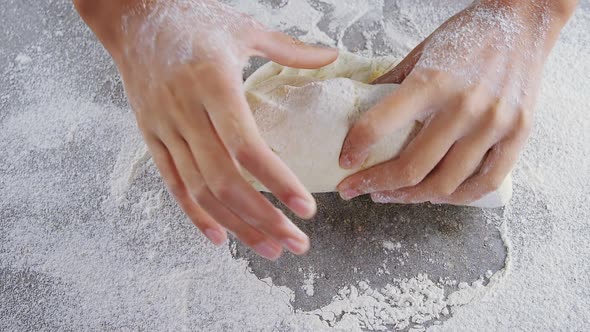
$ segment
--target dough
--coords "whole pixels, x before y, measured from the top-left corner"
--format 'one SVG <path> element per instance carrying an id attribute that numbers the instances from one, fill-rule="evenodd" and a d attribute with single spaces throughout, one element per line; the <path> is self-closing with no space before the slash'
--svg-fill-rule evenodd
<path id="1" fill-rule="evenodd" d="M 261 67 L 248 78 L 245 83 L 246 96 L 262 135 L 270 147 L 290 168 L 299 178 L 310 192 L 316 193 L 336 191 L 336 186 L 347 176 L 397 156 L 421 126 L 418 121 L 387 136 L 374 146 L 369 156 L 360 169 L 346 170 L 339 167 L 339 158 L 343 142 L 351 126 L 359 116 L 397 88 L 397 84 L 373 85 L 368 84 L 397 65 L 397 60 L 387 57 L 372 59 L 363 58 L 349 53 L 342 53 L 335 63 L 316 70 L 302 70 L 285 67 L 271 62 Z M 510 200 L 512 193 L 512 183 L 509 175 L 499 190 L 469 205 L 491 208 L 505 205 Z M 244 175 L 258 190 L 267 191 L 264 187 L 256 182 L 248 173 Z"/>

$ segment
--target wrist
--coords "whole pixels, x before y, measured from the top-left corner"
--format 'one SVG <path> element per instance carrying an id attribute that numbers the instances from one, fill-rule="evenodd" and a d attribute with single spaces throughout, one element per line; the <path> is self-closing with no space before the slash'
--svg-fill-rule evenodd
<path id="1" fill-rule="evenodd" d="M 484 0 L 482 1 L 494 6 L 499 6 L 513 10 L 529 16 L 531 18 L 535 19 L 549 18 L 557 25 L 561 26 L 565 25 L 577 7 L 578 0 L 499 0 Z"/>
<path id="2" fill-rule="evenodd" d="M 91 29 L 106 49 L 110 52 L 113 57 L 118 56 L 120 47 L 123 41 L 123 17 L 136 8 L 145 8 L 152 1 L 140 0 L 103 0 L 99 1 L 93 0 L 73 0 L 74 5 L 80 16 Z"/>
<path id="3" fill-rule="evenodd" d="M 522 27 L 520 34 L 528 35 L 531 38 L 544 41 L 544 45 L 545 53 L 548 54 L 557 40 L 562 29 L 574 12 L 578 2 L 577 0 L 479 0 L 478 2 L 485 7 L 496 9 L 506 10 L 514 15 L 513 19 L 517 20 Z"/>

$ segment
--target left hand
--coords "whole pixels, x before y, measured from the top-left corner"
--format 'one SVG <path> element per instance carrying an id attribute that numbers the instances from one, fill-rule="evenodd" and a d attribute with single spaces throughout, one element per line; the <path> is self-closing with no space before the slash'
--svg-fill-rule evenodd
<path id="1" fill-rule="evenodd" d="M 367 157 L 372 146 L 389 133 L 419 119 L 424 121 L 422 129 L 397 158 L 358 173 L 344 180 L 338 187 L 342 197 L 348 200 L 363 194 L 370 194 L 374 201 L 384 203 L 416 203 L 430 201 L 435 203 L 466 204 L 474 201 L 497 189 L 512 169 L 530 133 L 534 106 L 545 61 L 571 11 L 565 14 L 557 4 L 561 1 L 505 1 L 485 0 L 476 2 L 447 21 L 407 56 L 395 69 L 378 79 L 375 83 L 399 83 L 401 87 L 357 121 L 345 140 L 340 160 L 341 167 L 349 169 L 359 168 Z"/>
<path id="2" fill-rule="evenodd" d="M 291 220 L 251 186 L 242 176 L 242 170 L 246 170 L 269 189 L 276 197 L 301 218 L 311 218 L 316 210 L 315 200 L 293 173 L 267 145 L 261 137 L 243 91 L 242 70 L 250 56 L 263 56 L 282 64 L 300 68 L 315 68 L 327 65 L 337 59 L 337 51 L 305 45 L 284 34 L 269 30 L 251 18 L 216 0 L 76 0 L 75 4 L 81 15 L 111 54 L 122 76 L 126 92 L 147 146 L 171 194 L 192 221 L 213 244 L 220 245 L 226 240 L 228 231 L 265 258 L 272 260 L 278 259 L 284 248 L 300 256 L 309 250 L 309 238 Z"/>

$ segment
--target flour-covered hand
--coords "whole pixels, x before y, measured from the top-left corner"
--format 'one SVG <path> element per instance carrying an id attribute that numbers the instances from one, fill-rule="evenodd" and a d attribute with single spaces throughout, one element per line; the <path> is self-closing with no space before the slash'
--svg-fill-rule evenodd
<path id="1" fill-rule="evenodd" d="M 250 56 L 263 56 L 285 65 L 304 68 L 320 67 L 333 61 L 337 56 L 337 51 L 304 45 L 281 33 L 270 31 L 254 20 L 215 0 L 75 0 L 76 5 L 81 15 L 111 54 L 122 76 L 127 95 L 153 159 L 170 191 L 194 224 L 216 245 L 225 242 L 227 229 L 261 255 L 270 259 L 278 259 L 284 247 L 296 254 L 303 254 L 309 249 L 309 239 L 280 211 L 243 179 L 241 172 L 245 169 L 273 192 L 275 196 L 301 217 L 309 218 L 316 212 L 315 200 L 289 169 L 267 146 L 259 134 L 242 89 L 242 71 Z"/>
<path id="2" fill-rule="evenodd" d="M 350 131 L 344 144 L 340 161 L 342 168 L 357 168 L 364 162 L 372 146 L 387 134 L 417 120 L 423 122 L 423 127 L 397 158 L 356 174 L 344 180 L 338 188 L 344 198 L 349 199 L 369 192 L 375 202 L 416 203 L 428 201 L 437 203 L 464 204 L 472 202 L 497 189 L 512 169 L 530 133 L 534 107 L 544 63 L 562 28 L 576 5 L 574 0 L 510 1 L 483 0 L 476 2 L 447 21 L 408 55 L 394 70 L 380 78 L 374 83 L 400 83 L 400 88 L 357 121 Z"/>

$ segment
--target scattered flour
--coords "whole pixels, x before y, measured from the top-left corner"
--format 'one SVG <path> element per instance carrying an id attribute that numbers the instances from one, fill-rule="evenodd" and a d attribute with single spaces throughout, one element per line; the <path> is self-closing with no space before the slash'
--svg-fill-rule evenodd
<path id="1" fill-rule="evenodd" d="M 382 247 L 389 251 L 395 251 L 401 249 L 401 247 L 402 247 L 400 242 L 395 243 L 391 242 L 393 241 L 385 240 L 382 245 L 384 246 Z"/>
<path id="2" fill-rule="evenodd" d="M 329 305 L 311 312 L 292 312 L 293 290 L 274 286 L 271 280 L 259 280 L 249 271 L 247 262 L 233 259 L 227 248 L 214 248 L 193 228 L 165 192 L 136 130 L 128 107 L 93 101 L 93 95 L 105 95 L 101 82 L 115 73 L 106 55 L 77 20 L 67 0 L 32 3 L 40 19 L 48 19 L 54 31 L 64 31 L 65 44 L 57 44 L 60 33 L 48 33 L 46 25 L 37 25 L 39 39 L 31 46 L 6 38 L 23 56 L 11 55 L 0 81 L 3 96 L 0 111 L 0 241 L 1 316 L 0 330 L 121 330 L 125 329 L 235 331 L 335 331 L 386 330 L 396 327 L 418 332 L 427 328 L 435 331 L 560 330 L 585 330 L 590 319 L 590 252 L 588 220 L 590 216 L 590 146 L 588 106 L 590 102 L 589 51 L 590 4 L 583 0 L 574 20 L 569 24 L 548 63 L 537 112 L 537 126 L 515 175 L 516 191 L 514 200 L 504 215 L 503 235 L 511 250 L 506 270 L 486 273 L 485 278 L 468 285 L 459 280 L 432 281 L 425 275 L 392 281 L 390 285 L 375 290 L 365 281 L 343 287 Z M 347 47 L 347 36 L 358 25 L 366 24 L 364 52 L 369 54 L 393 50 L 406 52 L 467 1 L 342 1 L 331 0 L 271 1 L 280 5 L 274 8 L 263 1 L 232 1 L 228 3 L 253 14 L 264 23 L 302 35 L 303 40 Z M 311 270 L 303 278 L 314 294 L 316 277 Z M 445 295 L 443 285 L 457 285 L 458 290 Z M 397 250 L 397 244 L 383 242 L 384 250 Z M 47 17 L 47 5 L 56 17 Z M 7 7 L 19 8 L 14 0 Z"/>
<path id="3" fill-rule="evenodd" d="M 313 272 L 313 268 L 312 270 L 311 268 L 309 272 L 305 273 L 304 278 L 303 284 L 301 287 L 307 296 L 314 296 L 314 285 L 315 281 L 319 276 L 318 274 Z"/>
<path id="4" fill-rule="evenodd" d="M 472 302 L 484 298 L 488 290 L 482 279 L 475 282 L 471 285 L 464 284 L 456 291 L 447 296 L 444 289 L 439 285 L 429 279 L 427 275 L 420 274 L 414 278 L 398 280 L 394 279 L 392 284 L 387 285 L 381 289 L 372 289 L 367 281 L 361 281 L 354 285 L 343 287 L 334 298 L 330 304 L 320 309 L 307 313 L 299 313 L 306 315 L 315 315 L 325 324 L 334 329 L 388 331 L 393 329 L 398 330 L 423 330 L 425 326 L 439 324 L 443 321 L 448 319 L 450 314 L 457 308 Z M 492 287 L 502 280 L 505 271 L 500 271 L 489 280 L 488 287 Z"/>
<path id="5" fill-rule="evenodd" d="M 124 51 L 126 56 L 136 58 L 150 68 L 155 62 L 163 66 L 174 66 L 194 61 L 207 59 L 216 61 L 227 66 L 241 66 L 246 62 L 243 56 L 244 42 L 255 29 L 259 27 L 257 23 L 249 17 L 243 15 L 232 8 L 218 1 L 212 0 L 172 0 L 170 1 L 141 1 L 126 14 L 122 20 L 123 30 L 131 41 Z M 163 34 L 167 38 L 160 38 Z M 154 78 L 160 80 L 162 76 Z"/>
<path id="6" fill-rule="evenodd" d="M 125 202 L 127 193 L 131 185 L 138 175 L 140 167 L 143 166 L 150 157 L 149 152 L 140 135 L 137 132 L 136 135 L 132 135 L 130 140 L 125 142 L 121 149 L 121 151 L 118 155 L 112 174 L 111 183 L 111 194 L 120 205 Z"/>
<path id="7" fill-rule="evenodd" d="M 15 60 L 18 64 L 23 65 L 27 65 L 31 63 L 33 61 L 31 57 L 25 54 L 24 54 L 21 53 L 16 56 Z"/>

